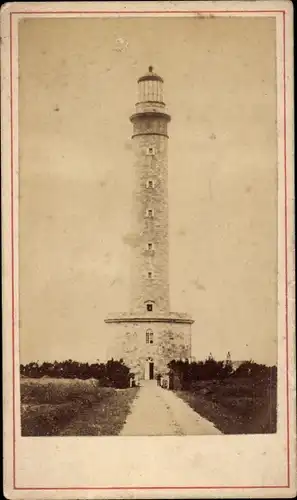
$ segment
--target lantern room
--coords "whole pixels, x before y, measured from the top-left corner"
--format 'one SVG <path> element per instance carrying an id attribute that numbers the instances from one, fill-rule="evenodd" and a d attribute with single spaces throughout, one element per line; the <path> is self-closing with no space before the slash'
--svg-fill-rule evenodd
<path id="1" fill-rule="evenodd" d="M 163 103 L 163 79 L 153 71 L 153 67 L 149 65 L 149 71 L 143 76 L 138 79 L 138 101 L 143 103 L 144 102 L 154 102 Z"/>

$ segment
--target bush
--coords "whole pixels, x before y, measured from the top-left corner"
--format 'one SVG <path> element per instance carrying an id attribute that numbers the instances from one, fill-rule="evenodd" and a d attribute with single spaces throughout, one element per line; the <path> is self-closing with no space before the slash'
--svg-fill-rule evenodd
<path id="1" fill-rule="evenodd" d="M 20 375 L 31 378 L 42 378 L 44 377 L 66 379 L 80 379 L 84 380 L 89 379 L 94 379 L 98 381 L 100 386 L 103 387 L 126 388 L 130 386 L 130 379 L 132 375 L 129 368 L 124 364 L 123 360 L 118 361 L 113 359 L 105 363 L 95 363 L 91 364 L 87 363 L 81 363 L 76 361 L 68 360 L 60 362 L 55 361 L 54 363 L 45 362 L 41 364 L 37 362 L 32 362 L 26 365 L 20 365 Z"/>
<path id="2" fill-rule="evenodd" d="M 272 380 L 276 381 L 277 370 L 276 366 L 269 367 L 262 364 L 258 364 L 251 360 L 252 361 L 247 361 L 241 364 L 233 374 L 232 376 L 235 378 L 240 378 L 251 377 L 258 380 L 270 378 Z"/>
<path id="3" fill-rule="evenodd" d="M 277 370 L 275 366 L 271 367 L 262 364 L 258 364 L 252 361 L 243 362 L 235 371 L 233 367 L 230 354 L 228 352 L 226 361 L 217 361 L 210 355 L 205 361 L 195 362 L 176 360 L 171 361 L 168 365 L 170 372 L 170 386 L 174 389 L 179 389 L 186 390 L 190 389 L 195 391 L 201 386 L 201 382 L 212 380 L 219 384 L 227 378 L 242 379 L 247 378 L 255 383 L 270 381 L 270 385 L 276 383 Z"/>
<path id="4" fill-rule="evenodd" d="M 130 369 L 124 364 L 123 360 L 117 361 L 111 360 L 106 363 L 106 376 L 108 380 L 112 381 L 114 387 L 121 388 L 125 388 L 129 387 L 130 379 Z"/>
<path id="5" fill-rule="evenodd" d="M 171 361 L 168 365 L 170 372 L 171 380 L 173 380 L 173 385 L 175 385 L 174 381 L 178 376 L 182 389 L 187 389 L 194 383 L 198 381 L 218 379 L 216 380 L 222 380 L 231 375 L 233 370 L 229 352 L 226 361 L 216 361 L 211 354 L 209 356 L 205 361 L 195 362 L 176 360 Z"/>

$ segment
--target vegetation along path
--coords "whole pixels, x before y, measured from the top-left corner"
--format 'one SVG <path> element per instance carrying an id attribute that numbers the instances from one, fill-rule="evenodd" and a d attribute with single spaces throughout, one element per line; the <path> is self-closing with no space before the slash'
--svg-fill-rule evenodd
<path id="1" fill-rule="evenodd" d="M 138 391 L 138 388 L 130 388 L 118 389 L 110 387 L 100 387 L 97 380 L 93 379 L 83 380 L 75 379 L 41 378 L 37 379 L 21 378 L 21 412 L 22 436 L 81 436 L 118 435 L 124 425 L 132 403 Z"/>
<path id="2" fill-rule="evenodd" d="M 197 413 L 186 403 L 171 391 L 162 388 L 157 385 L 155 381 L 148 381 L 143 383 L 131 407 L 131 411 L 121 432 L 121 435 L 131 436 L 168 435 L 194 435 L 221 434 L 221 432 L 210 422 Z"/>

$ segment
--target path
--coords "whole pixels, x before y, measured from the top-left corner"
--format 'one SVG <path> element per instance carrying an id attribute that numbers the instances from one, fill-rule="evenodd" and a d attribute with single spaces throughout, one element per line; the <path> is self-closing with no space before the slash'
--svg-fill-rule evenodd
<path id="1" fill-rule="evenodd" d="M 194 411 L 189 405 L 179 398 L 171 391 L 158 387 L 155 381 L 147 381 L 142 383 L 137 396 L 132 404 L 131 411 L 122 430 L 121 435 L 132 436 L 167 435 L 200 435 L 221 434 L 221 432 L 210 422 Z"/>

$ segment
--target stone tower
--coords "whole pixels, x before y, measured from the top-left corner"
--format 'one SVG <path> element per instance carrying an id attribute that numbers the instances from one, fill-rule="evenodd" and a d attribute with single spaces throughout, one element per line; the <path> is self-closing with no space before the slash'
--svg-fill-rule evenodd
<path id="1" fill-rule="evenodd" d="M 139 238 L 138 244 L 134 249 L 132 256 L 131 277 L 131 307 L 133 312 L 142 315 L 149 313 L 158 314 L 168 314 L 170 310 L 169 301 L 169 272 L 168 221 L 168 142 L 167 127 L 170 117 L 166 112 L 163 100 L 163 79 L 154 73 L 151 66 L 149 72 L 138 80 L 138 101 L 136 105 L 136 113 L 132 115 L 130 119 L 133 125 L 133 141 L 135 158 L 134 173 L 135 177 L 134 184 L 132 222 L 133 233 Z"/>
<path id="2" fill-rule="evenodd" d="M 122 358 L 140 378 L 150 379 L 167 372 L 167 363 L 173 359 L 187 358 L 191 357 L 191 325 L 193 321 L 187 314 L 170 312 L 169 275 L 168 205 L 168 133 L 167 128 L 171 118 L 166 111 L 163 95 L 163 79 L 154 72 L 150 65 L 148 73 L 138 79 L 138 98 L 135 111 L 130 118 L 133 125 L 132 140 L 135 154 L 132 219 L 133 243 L 131 247 L 131 300 L 129 312 L 110 315 L 105 321 L 115 329 L 116 341 L 110 354 L 115 358 Z"/>

